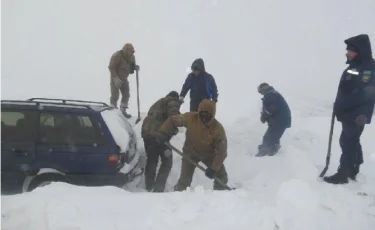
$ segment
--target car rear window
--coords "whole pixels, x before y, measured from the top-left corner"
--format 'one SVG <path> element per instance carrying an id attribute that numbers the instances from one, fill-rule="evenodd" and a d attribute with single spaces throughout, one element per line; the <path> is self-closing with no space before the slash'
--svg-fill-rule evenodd
<path id="1" fill-rule="evenodd" d="M 2 142 L 31 142 L 35 141 L 36 137 L 37 118 L 38 114 L 34 111 L 11 111 L 1 110 L 1 138 Z"/>
<path id="2" fill-rule="evenodd" d="M 101 145 L 105 143 L 105 137 L 96 124 L 94 119 L 90 116 L 86 115 L 74 114 L 58 113 L 46 112 L 42 112 L 40 116 L 40 129 L 39 142 L 43 144 L 51 144 L 74 145 Z"/>
<path id="3" fill-rule="evenodd" d="M 120 148 L 122 152 L 126 152 L 128 150 L 129 146 L 129 142 L 131 138 L 134 134 L 134 132 L 130 124 L 126 120 L 126 118 L 122 115 L 120 111 L 118 110 L 112 109 L 114 110 L 106 110 L 102 112 L 101 113 L 102 117 L 109 129 L 116 143 Z"/>

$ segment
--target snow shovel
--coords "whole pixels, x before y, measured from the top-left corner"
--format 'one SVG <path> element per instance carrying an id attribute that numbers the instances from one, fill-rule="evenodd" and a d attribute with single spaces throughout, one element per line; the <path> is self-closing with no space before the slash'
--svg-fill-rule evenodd
<path id="1" fill-rule="evenodd" d="M 327 171 L 330 163 L 331 151 L 332 139 L 334 127 L 335 119 L 335 115 L 334 110 L 332 113 L 330 129 L 329 139 L 328 146 L 327 154 L 326 159 L 326 163 L 325 167 L 321 173 L 320 173 L 319 177 L 323 177 Z"/>
<path id="2" fill-rule="evenodd" d="M 203 167 L 198 163 L 194 161 L 189 157 L 185 154 L 173 146 L 168 142 L 164 142 L 165 145 L 173 150 L 187 160 L 192 164 L 196 166 L 198 168 L 204 172 L 206 172 L 206 168 L 205 170 L 204 167 Z M 236 190 L 233 188 L 231 188 L 215 176 L 214 179 L 217 182 L 222 186 L 226 188 L 228 190 Z"/>
<path id="3" fill-rule="evenodd" d="M 135 123 L 136 124 L 137 124 L 141 121 L 140 112 L 140 106 L 139 91 L 139 79 L 138 70 L 136 70 L 136 77 L 137 93 L 137 99 L 138 113 L 138 117 Z"/>

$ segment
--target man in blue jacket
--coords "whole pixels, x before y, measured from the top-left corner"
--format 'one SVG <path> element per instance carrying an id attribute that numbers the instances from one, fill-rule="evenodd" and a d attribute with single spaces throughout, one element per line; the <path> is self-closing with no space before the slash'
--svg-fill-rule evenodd
<path id="1" fill-rule="evenodd" d="M 375 62 L 372 56 L 371 46 L 369 38 L 367 34 L 362 34 L 345 40 L 347 47 L 347 63 L 349 67 L 345 69 L 341 77 L 336 98 L 334 105 L 334 112 L 338 121 L 342 122 L 342 132 L 339 140 L 342 153 L 340 160 L 340 165 L 336 174 L 328 177 L 324 177 L 324 181 L 334 184 L 341 184 L 348 183 L 348 178 L 355 180 L 359 170 L 360 166 L 363 162 L 363 155 L 360 141 L 360 137 L 366 124 L 370 124 L 374 109 L 375 97 Z"/>
<path id="2" fill-rule="evenodd" d="M 206 72 L 204 63 L 203 59 L 200 58 L 195 60 L 192 64 L 191 68 L 192 72 L 187 77 L 181 91 L 180 96 L 180 101 L 183 103 L 185 96 L 190 89 L 190 112 L 197 112 L 200 102 L 204 99 L 209 99 L 217 102 L 218 96 L 218 92 L 216 83 L 212 75 Z"/>
<path id="3" fill-rule="evenodd" d="M 267 122 L 269 126 L 263 138 L 263 142 L 258 148 L 258 152 L 256 156 L 260 157 L 268 155 L 268 156 L 272 156 L 277 153 L 280 148 L 280 139 L 283 135 L 286 129 L 291 127 L 291 112 L 287 103 L 283 96 L 277 91 L 273 87 L 266 83 L 263 83 L 258 86 L 258 92 L 264 96 L 262 99 L 263 106 L 261 116 L 261 122 L 263 123 Z"/>

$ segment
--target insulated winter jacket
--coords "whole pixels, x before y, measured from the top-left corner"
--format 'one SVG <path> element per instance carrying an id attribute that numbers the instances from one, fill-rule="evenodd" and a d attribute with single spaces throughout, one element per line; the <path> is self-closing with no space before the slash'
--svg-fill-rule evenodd
<path id="1" fill-rule="evenodd" d="M 367 124 L 371 124 L 375 101 L 375 61 L 372 57 L 371 44 L 368 36 L 363 34 L 345 40 L 346 45 L 354 47 L 358 51 L 358 55 L 352 60 L 348 60 L 349 67 L 345 69 L 341 77 L 334 106 L 335 113 L 338 120 L 344 122 L 351 122 L 355 121 L 356 117 L 360 115 L 365 115 L 367 119 Z"/>

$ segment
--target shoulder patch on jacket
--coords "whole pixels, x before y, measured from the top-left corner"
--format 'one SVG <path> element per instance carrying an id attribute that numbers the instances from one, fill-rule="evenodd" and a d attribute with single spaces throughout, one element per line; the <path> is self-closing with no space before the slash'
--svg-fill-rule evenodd
<path id="1" fill-rule="evenodd" d="M 370 81 L 371 75 L 363 75 L 361 79 L 363 81 L 361 82 L 368 83 Z"/>

